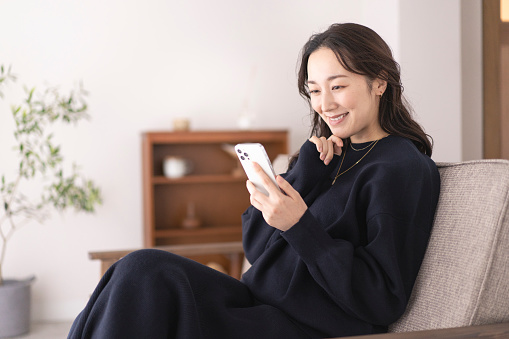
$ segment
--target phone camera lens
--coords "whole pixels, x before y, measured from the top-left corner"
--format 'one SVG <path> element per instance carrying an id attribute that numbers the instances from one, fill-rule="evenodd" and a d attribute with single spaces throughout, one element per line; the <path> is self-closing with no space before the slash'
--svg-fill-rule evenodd
<path id="1" fill-rule="evenodd" d="M 245 160 L 245 157 L 244 156 L 240 156 L 241 160 Z"/>
<path id="2" fill-rule="evenodd" d="M 240 155 L 242 152 L 242 150 L 238 149 L 237 151 Z"/>
<path id="3" fill-rule="evenodd" d="M 248 154 L 246 153 L 243 154 L 245 155 L 243 156 L 248 157 Z"/>

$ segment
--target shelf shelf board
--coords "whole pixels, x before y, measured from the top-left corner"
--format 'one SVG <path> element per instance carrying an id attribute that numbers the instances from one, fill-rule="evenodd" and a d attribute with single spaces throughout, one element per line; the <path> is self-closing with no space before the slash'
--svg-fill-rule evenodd
<path id="1" fill-rule="evenodd" d="M 247 177 L 243 176 L 235 176 L 225 174 L 227 175 L 191 175 L 173 179 L 162 176 L 156 176 L 152 177 L 152 183 L 157 185 L 174 184 L 192 184 L 215 183 L 222 183 L 243 182 L 247 180 Z"/>
<path id="2" fill-rule="evenodd" d="M 151 144 L 155 145 L 160 144 L 206 144 L 229 143 L 233 144 L 243 142 L 247 142 L 251 140 L 258 142 L 286 142 L 287 138 L 287 130 L 270 130 L 230 131 L 226 130 L 222 131 L 205 131 L 183 132 L 173 132 L 161 131 L 145 132 L 143 137 L 150 140 Z"/>
<path id="3" fill-rule="evenodd" d="M 228 235 L 242 235 L 242 228 L 239 226 L 222 226 L 220 227 L 202 227 L 194 229 L 184 229 L 180 228 L 164 229 L 159 229 L 155 231 L 155 238 L 180 238 L 200 236 L 205 236 Z"/>

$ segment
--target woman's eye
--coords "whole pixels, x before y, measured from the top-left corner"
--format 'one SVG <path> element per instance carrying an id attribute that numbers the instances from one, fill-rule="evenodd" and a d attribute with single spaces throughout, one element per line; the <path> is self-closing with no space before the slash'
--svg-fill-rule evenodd
<path id="1" fill-rule="evenodd" d="M 309 90 L 310 95 L 311 94 L 315 94 L 319 93 L 319 90 Z"/>
<path id="2" fill-rule="evenodd" d="M 335 90 L 343 88 L 343 86 L 338 86 L 340 85 L 336 86 L 334 86 L 333 85 L 332 90 Z"/>

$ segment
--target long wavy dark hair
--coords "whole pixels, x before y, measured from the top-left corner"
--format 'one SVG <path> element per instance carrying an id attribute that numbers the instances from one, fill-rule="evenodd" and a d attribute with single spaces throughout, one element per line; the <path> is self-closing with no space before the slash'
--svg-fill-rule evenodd
<path id="1" fill-rule="evenodd" d="M 320 48 L 328 48 L 335 53 L 341 65 L 350 72 L 365 76 L 370 87 L 374 80 L 378 78 L 387 81 L 387 87 L 380 100 L 379 111 L 379 122 L 382 129 L 389 134 L 402 136 L 411 140 L 421 152 L 431 157 L 432 151 L 432 139 L 412 117 L 412 110 L 409 104 L 403 96 L 403 87 L 401 83 L 399 64 L 394 60 L 391 49 L 381 37 L 370 28 L 354 23 L 332 24 L 326 31 L 313 35 L 303 47 L 301 54 L 298 77 L 298 86 L 300 95 L 308 102 L 311 111 L 313 127 L 310 134 L 329 138 L 332 134 L 331 130 L 311 105 L 309 90 L 307 84 L 308 77 L 307 70 L 308 59 L 313 52 Z M 346 145 L 351 141 L 344 140 Z"/>

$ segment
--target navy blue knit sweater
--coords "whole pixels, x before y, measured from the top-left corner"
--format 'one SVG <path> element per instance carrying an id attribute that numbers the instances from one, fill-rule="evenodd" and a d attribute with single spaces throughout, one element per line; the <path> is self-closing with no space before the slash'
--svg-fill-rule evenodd
<path id="1" fill-rule="evenodd" d="M 379 141 L 365 158 L 342 175 L 331 185 L 339 167 L 341 157 L 336 155 L 328 167 L 321 162 L 315 145 L 308 141 L 302 147 L 297 161 L 284 177 L 301 195 L 309 207 L 298 223 L 284 233 L 268 225 L 258 210 L 251 206 L 243 215 L 243 243 L 246 256 L 252 266 L 241 278 L 260 302 L 272 305 L 286 313 L 312 337 L 324 337 L 385 332 L 388 326 L 403 314 L 426 249 L 439 195 L 440 179 L 435 163 L 427 156 L 419 152 L 413 143 L 407 139 L 391 135 Z M 340 172 L 348 169 L 371 148 L 360 151 L 348 150 Z M 362 149 L 370 144 L 354 144 L 355 149 Z"/>

